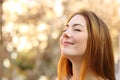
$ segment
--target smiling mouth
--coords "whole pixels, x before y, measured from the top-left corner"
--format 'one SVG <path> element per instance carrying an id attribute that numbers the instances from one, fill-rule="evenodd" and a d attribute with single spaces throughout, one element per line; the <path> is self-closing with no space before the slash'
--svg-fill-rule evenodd
<path id="1" fill-rule="evenodd" d="M 73 43 L 66 41 L 62 43 L 64 44 L 62 45 L 75 45 Z"/>

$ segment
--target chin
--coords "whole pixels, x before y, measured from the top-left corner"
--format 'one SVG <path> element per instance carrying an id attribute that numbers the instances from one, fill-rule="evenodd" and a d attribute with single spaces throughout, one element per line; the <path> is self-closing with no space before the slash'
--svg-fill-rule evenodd
<path id="1" fill-rule="evenodd" d="M 75 56 L 75 55 L 69 52 L 61 52 L 61 56 L 62 55 L 67 58 L 69 58 Z"/>

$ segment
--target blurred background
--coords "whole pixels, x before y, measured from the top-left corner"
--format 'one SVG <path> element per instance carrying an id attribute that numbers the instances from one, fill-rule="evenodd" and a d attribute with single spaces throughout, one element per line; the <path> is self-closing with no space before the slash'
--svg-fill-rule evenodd
<path id="1" fill-rule="evenodd" d="M 63 27 L 70 15 L 82 8 L 83 8 L 91 10 L 95 12 L 106 22 L 109 27 L 112 37 L 113 44 L 115 56 L 116 70 L 116 76 L 118 80 L 120 80 L 120 27 L 120 0 L 0 0 L 0 80 L 56 80 L 57 78 L 57 64 L 60 56 L 59 43 L 59 38 L 61 34 Z"/>

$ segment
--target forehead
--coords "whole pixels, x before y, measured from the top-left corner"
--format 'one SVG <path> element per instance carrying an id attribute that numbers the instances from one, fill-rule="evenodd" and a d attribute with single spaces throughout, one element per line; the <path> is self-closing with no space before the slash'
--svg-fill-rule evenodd
<path id="1" fill-rule="evenodd" d="M 75 15 L 69 20 L 68 24 L 71 25 L 78 23 L 84 26 L 86 26 L 86 21 L 83 15 L 77 14 Z"/>

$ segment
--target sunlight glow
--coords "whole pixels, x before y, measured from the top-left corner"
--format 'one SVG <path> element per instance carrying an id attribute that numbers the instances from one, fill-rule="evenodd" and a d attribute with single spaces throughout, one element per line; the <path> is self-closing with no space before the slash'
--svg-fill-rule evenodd
<path id="1" fill-rule="evenodd" d="M 37 47 L 39 44 L 38 40 L 34 39 L 33 40 L 32 38 L 31 43 L 33 47 Z"/>
<path id="2" fill-rule="evenodd" d="M 14 14 L 15 13 L 19 14 L 23 14 L 23 10 L 22 5 L 18 2 L 16 0 L 16 2 L 12 0 L 8 0 L 10 1 L 6 1 L 3 6 L 3 9 L 7 11 L 9 11 L 9 12 Z"/>
<path id="3" fill-rule="evenodd" d="M 28 6 L 31 7 L 33 7 L 37 5 L 37 2 L 34 0 L 17 0 L 18 2 Z"/>
<path id="4" fill-rule="evenodd" d="M 54 8 L 54 10 L 58 17 L 62 15 L 63 13 L 63 8 L 62 1 L 60 0 L 56 0 Z"/>
<path id="5" fill-rule="evenodd" d="M 16 59 L 18 55 L 16 52 L 13 52 L 11 55 L 12 60 L 13 59 Z"/>
<path id="6" fill-rule="evenodd" d="M 56 39 L 59 35 L 60 34 L 56 31 L 51 34 L 51 35 L 53 39 Z"/>
<path id="7" fill-rule="evenodd" d="M 47 29 L 47 25 L 43 23 L 41 25 L 40 23 L 36 29 L 36 30 L 40 32 L 41 31 L 43 31 Z"/>
<path id="8" fill-rule="evenodd" d="M 119 17 L 120 15 L 120 8 L 119 6 L 118 11 Z"/>
<path id="9" fill-rule="evenodd" d="M 18 44 L 19 40 L 18 36 L 13 36 L 12 41 L 13 45 L 16 46 Z"/>
<path id="10" fill-rule="evenodd" d="M 109 0 L 103 0 L 106 2 L 104 3 L 109 3 L 111 1 Z"/>
<path id="11" fill-rule="evenodd" d="M 13 50 L 13 44 L 12 43 L 8 43 L 7 47 L 7 51 L 12 52 Z"/>
<path id="12" fill-rule="evenodd" d="M 48 80 L 47 76 L 43 75 L 41 76 L 40 76 L 38 80 Z"/>
<path id="13" fill-rule="evenodd" d="M 17 47 L 18 52 L 25 50 L 27 51 L 31 49 L 32 47 L 31 43 L 29 43 L 27 37 L 20 37 L 18 46 Z"/>
<path id="14" fill-rule="evenodd" d="M 23 51 L 25 48 L 27 40 L 26 37 L 21 37 L 18 45 L 17 48 L 18 51 Z"/>
<path id="15" fill-rule="evenodd" d="M 14 24 L 11 22 L 9 22 L 9 24 L 8 22 L 6 26 L 2 28 L 2 32 L 12 32 L 14 27 Z"/>
<path id="16" fill-rule="evenodd" d="M 46 34 L 40 34 L 36 37 L 38 37 L 38 40 L 42 41 L 46 41 L 48 38 Z"/>
<path id="17" fill-rule="evenodd" d="M 120 0 L 116 0 L 117 3 L 120 3 Z"/>
<path id="18" fill-rule="evenodd" d="M 4 58 L 3 65 L 4 67 L 9 68 L 11 64 L 10 63 L 9 59 L 7 57 L 5 60 Z"/>
<path id="19" fill-rule="evenodd" d="M 20 30 L 19 28 L 20 33 L 24 33 L 29 31 L 29 29 L 27 25 L 24 25 L 20 26 Z"/>
<path id="20" fill-rule="evenodd" d="M 105 19 L 105 21 L 109 26 L 112 39 L 113 43 L 113 47 L 115 55 L 115 64 L 117 63 L 120 58 L 120 46 L 120 39 L 118 39 L 118 33 L 120 33 L 120 0 L 0 0 L 0 2 L 3 1 L 0 6 L 1 10 L 2 11 L 0 17 L 1 17 L 0 28 L 1 26 L 0 39 L 1 43 L 0 44 L 0 53 L 2 53 L 0 59 L 1 66 L 2 70 L 0 70 L 0 75 L 2 74 L 4 75 L 0 76 L 0 80 L 31 80 L 29 79 L 38 80 L 50 80 L 50 78 L 53 80 L 57 80 L 56 71 L 54 71 L 55 67 L 57 67 L 57 58 L 58 60 L 60 54 L 56 54 L 60 52 L 59 46 L 60 48 L 59 42 L 59 38 L 62 33 L 62 30 L 64 26 L 68 22 L 67 20 L 74 12 L 79 11 L 80 11 L 80 9 L 90 10 L 94 12 L 103 19 Z M 116 69 L 116 71 L 119 71 L 120 69 Z M 120 78 L 117 79 L 120 80 Z M 119 48 L 119 53 L 118 51 Z"/>

